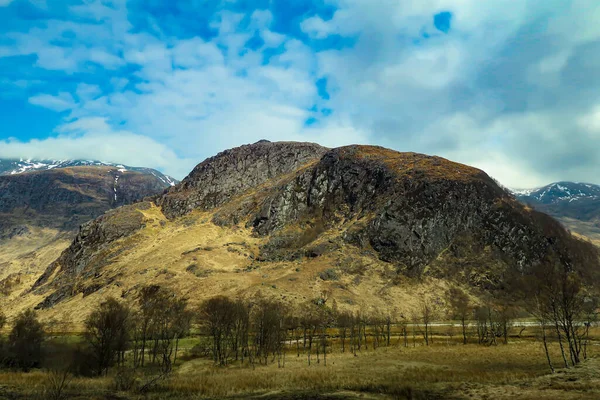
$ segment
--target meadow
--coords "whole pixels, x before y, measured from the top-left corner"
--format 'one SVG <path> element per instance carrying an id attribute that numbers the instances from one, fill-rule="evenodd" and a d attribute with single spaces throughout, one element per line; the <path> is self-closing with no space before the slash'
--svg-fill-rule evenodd
<path id="1" fill-rule="evenodd" d="M 197 351 L 206 338 L 195 336 L 181 340 L 181 354 L 170 374 L 158 380 L 142 392 L 139 388 L 155 377 L 151 369 L 125 372 L 115 367 L 107 376 L 94 378 L 74 377 L 50 365 L 27 373 L 7 370 L 0 372 L 0 399 L 220 399 L 224 398 L 289 399 L 505 399 L 600 399 L 600 371 L 599 346 L 600 330 L 594 327 L 587 360 L 574 368 L 560 369 L 560 350 L 556 342 L 551 342 L 549 348 L 557 373 L 550 374 L 537 327 L 529 327 L 524 330 L 513 326 L 508 344 L 486 345 L 475 344 L 476 338 L 471 335 L 469 344 L 463 346 L 457 327 L 433 326 L 433 342 L 426 346 L 422 336 L 409 337 L 407 344 L 402 336 L 394 335 L 389 346 L 383 345 L 374 349 L 372 341 L 354 355 L 348 348 L 343 353 L 339 340 L 333 332 L 327 351 L 326 365 L 321 353 L 318 362 L 314 353 L 309 367 L 306 352 L 301 345 L 299 354 L 295 343 L 288 343 L 282 359 L 272 359 L 266 364 L 234 362 L 226 366 L 216 366 L 211 358 Z M 76 345 L 80 340 L 79 335 L 54 335 L 46 340 L 58 349 Z M 57 394 L 56 387 L 64 377 L 63 389 Z M 123 389 L 124 379 L 129 387 Z"/>

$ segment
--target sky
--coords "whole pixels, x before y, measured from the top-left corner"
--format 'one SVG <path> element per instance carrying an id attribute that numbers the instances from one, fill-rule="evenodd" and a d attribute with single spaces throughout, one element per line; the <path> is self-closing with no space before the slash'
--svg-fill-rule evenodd
<path id="1" fill-rule="evenodd" d="M 263 139 L 309 141 L 332 147 L 351 144 L 371 144 L 440 156 L 480 168 L 507 186 L 520 189 L 562 180 L 600 183 L 600 26 L 600 2 L 587 0 L 173 0 L 0 0 L 0 158 L 93 159 L 156 168 L 181 180 L 198 163 L 222 150 Z"/>

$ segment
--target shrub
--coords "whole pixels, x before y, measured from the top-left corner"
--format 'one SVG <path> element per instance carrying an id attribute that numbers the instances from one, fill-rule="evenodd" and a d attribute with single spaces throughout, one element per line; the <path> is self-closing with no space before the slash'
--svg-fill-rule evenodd
<path id="1" fill-rule="evenodd" d="M 319 276 L 322 280 L 327 281 L 334 281 L 339 280 L 339 277 L 337 273 L 334 268 L 329 268 L 319 273 Z"/>
<path id="2" fill-rule="evenodd" d="M 133 368 L 125 367 L 119 367 L 116 372 L 114 376 L 113 381 L 114 389 L 118 391 L 131 391 L 135 389 L 138 385 L 138 378 L 136 372 Z"/>
<path id="3" fill-rule="evenodd" d="M 44 398 L 51 400 L 61 400 L 66 398 L 66 392 L 72 380 L 72 376 L 68 369 L 68 368 L 63 367 L 49 370 L 46 379 L 45 385 Z"/>

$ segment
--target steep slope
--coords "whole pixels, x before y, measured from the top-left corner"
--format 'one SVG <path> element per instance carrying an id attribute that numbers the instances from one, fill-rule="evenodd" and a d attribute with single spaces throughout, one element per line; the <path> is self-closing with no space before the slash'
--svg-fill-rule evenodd
<path id="1" fill-rule="evenodd" d="M 579 234 L 586 236 L 600 244 L 600 186 L 588 183 L 558 182 L 534 189 L 513 191 L 515 195 L 520 201 L 554 217 L 563 223 L 566 227 Z"/>
<path id="2" fill-rule="evenodd" d="M 31 285 L 51 262 L 56 259 L 76 236 L 79 225 L 102 214 L 109 209 L 141 200 L 145 197 L 159 193 L 170 186 L 154 174 L 146 172 L 139 172 L 117 167 L 101 166 L 81 166 L 79 167 L 63 167 L 46 170 L 0 176 L 0 290 L 5 297 L 14 292 L 18 293 L 24 288 Z"/>
<path id="3" fill-rule="evenodd" d="M 570 236 L 554 219 L 519 204 L 482 171 L 440 158 L 370 146 L 351 146 L 328 150 L 310 143 L 271 143 L 263 141 L 222 153 L 199 164 L 183 182 L 150 201 L 119 208 L 83 226 L 74 242 L 49 266 L 28 295 L 18 300 L 23 304 L 62 313 L 75 307 L 82 312 L 108 293 L 132 299 L 141 286 L 153 283 L 175 287 L 194 302 L 216 294 L 247 295 L 258 292 L 286 299 L 293 303 L 316 298 L 334 298 L 344 307 L 397 307 L 410 304 L 412 295 L 424 290 L 435 293 L 431 286 L 443 287 L 450 280 L 486 291 L 505 290 L 510 276 L 527 273 L 530 268 L 553 257 L 574 269 L 598 268 L 598 254 L 593 247 Z M 417 285 L 411 277 L 422 277 Z"/>

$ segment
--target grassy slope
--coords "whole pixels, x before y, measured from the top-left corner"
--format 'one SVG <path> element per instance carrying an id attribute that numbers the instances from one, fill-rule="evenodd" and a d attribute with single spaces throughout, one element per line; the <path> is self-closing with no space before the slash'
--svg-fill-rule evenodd
<path id="1" fill-rule="evenodd" d="M 18 236 L 0 242 L 0 287 L 5 292 L 0 295 L 5 303 L 19 302 L 24 291 L 28 290 L 35 281 L 44 270 L 46 266 L 57 258 L 63 250 L 69 246 L 73 236 L 55 229 L 30 226 L 30 232 L 23 236 Z M 12 314 L 10 309 L 3 307 L 3 312 Z"/>
<path id="2" fill-rule="evenodd" d="M 585 239 L 589 239 L 591 242 L 597 246 L 600 246 L 600 225 L 596 222 L 583 221 L 571 218 L 565 217 L 560 217 L 562 218 L 557 218 L 565 227 L 581 237 Z"/>
<path id="3" fill-rule="evenodd" d="M 259 293 L 281 299 L 293 305 L 322 297 L 324 292 L 329 292 L 329 300 L 335 298 L 339 308 L 351 308 L 408 315 L 410 306 L 425 293 L 445 293 L 447 282 L 432 279 L 416 282 L 403 278 L 392 285 L 390 277 L 397 277 L 390 266 L 368 253 L 361 254 L 357 248 L 345 244 L 337 238 L 339 231 L 334 228 L 321 235 L 315 243 L 334 241 L 339 244 L 339 249 L 314 258 L 304 257 L 295 261 L 255 262 L 259 249 L 268 239 L 253 236 L 250 229 L 243 228 L 243 222 L 233 228 L 216 226 L 211 221 L 211 213 L 196 212 L 174 221 L 168 221 L 157 206 L 141 212 L 145 215 L 146 227 L 132 235 L 113 244 L 107 257 L 113 257 L 108 266 L 104 267 L 101 279 L 113 278 L 113 283 L 84 298 L 81 294 L 42 313 L 43 318 L 62 318 L 68 314 L 70 321 L 80 323 L 98 302 L 110 295 L 134 301 L 137 289 L 147 284 L 158 284 L 175 288 L 183 295 L 189 297 L 192 305 L 217 294 L 251 296 Z M 36 306 L 45 296 L 30 294 L 11 298 L 6 309 L 11 314 L 28 307 Z M 340 275 L 338 280 L 322 280 L 318 273 L 332 268 Z"/>

